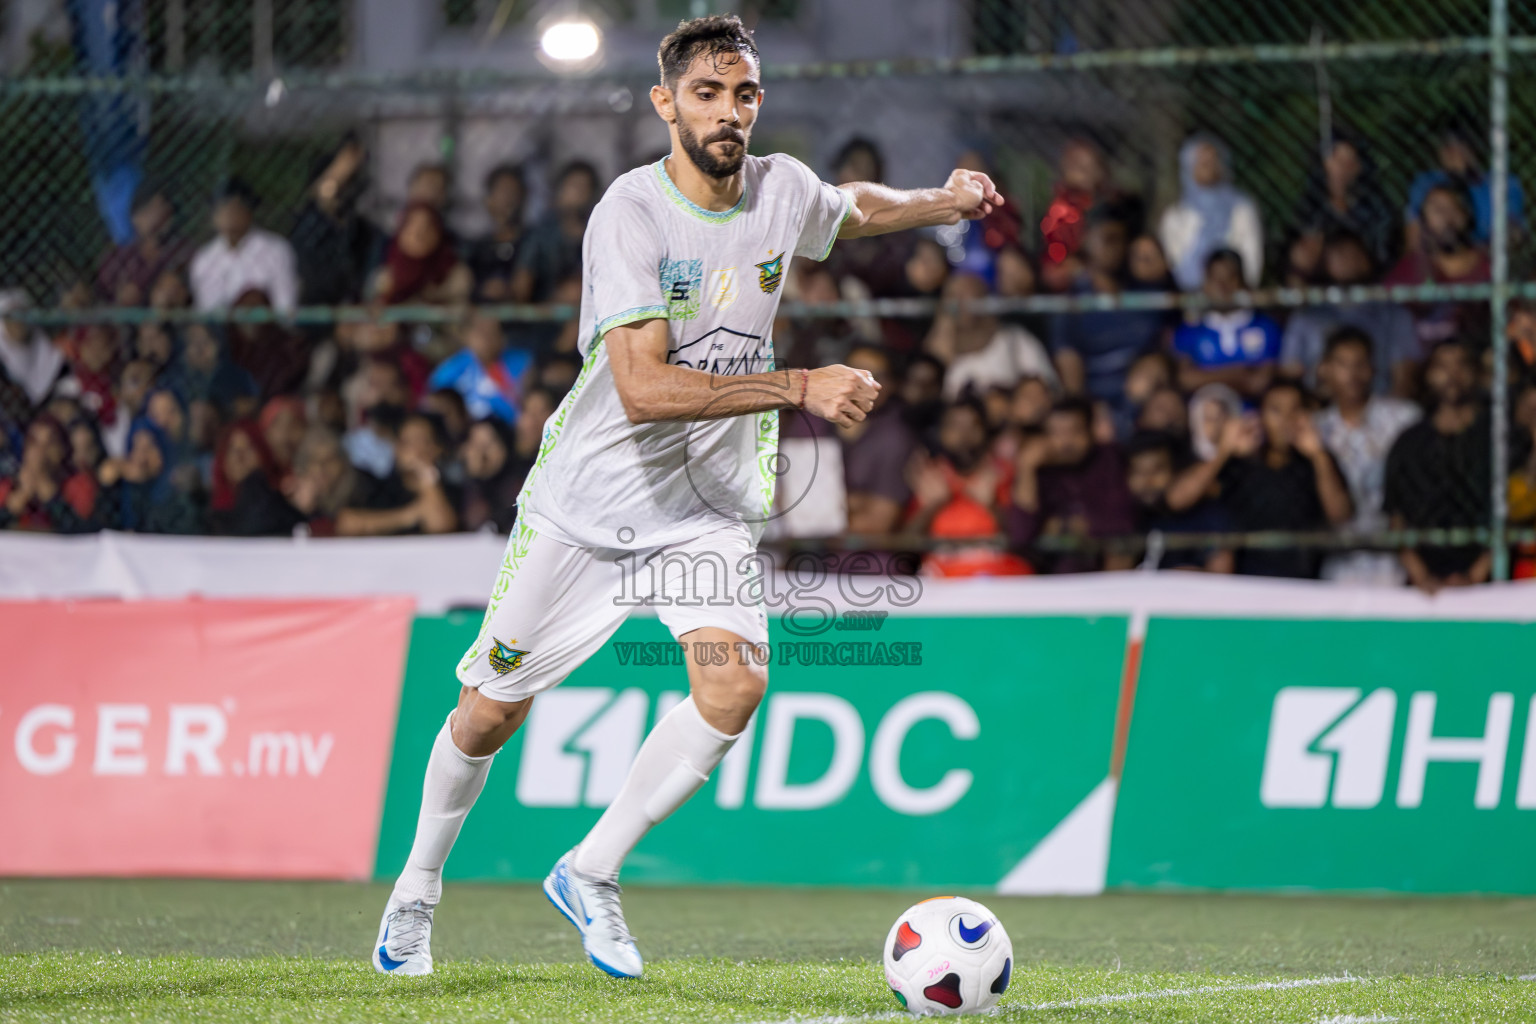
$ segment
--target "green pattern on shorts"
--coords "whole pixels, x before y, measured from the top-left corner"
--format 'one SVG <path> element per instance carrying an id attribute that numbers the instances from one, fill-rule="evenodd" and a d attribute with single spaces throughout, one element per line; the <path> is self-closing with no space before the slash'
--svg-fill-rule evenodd
<path id="1" fill-rule="evenodd" d="M 775 411 L 759 413 L 757 419 L 757 461 L 760 475 L 761 523 L 765 523 L 772 517 L 777 478 L 775 467 L 778 445 L 779 417 Z"/>
<path id="2" fill-rule="evenodd" d="M 757 462 L 760 476 L 760 499 L 761 517 L 758 525 L 765 525 L 772 516 L 777 478 L 775 467 L 777 461 L 780 417 L 777 410 L 760 412 L 757 416 L 756 445 Z M 775 369 L 773 356 L 769 356 L 767 372 L 771 372 Z"/>
<path id="3" fill-rule="evenodd" d="M 475 642 L 460 662 L 459 672 L 467 672 L 479 656 L 487 639 L 491 622 L 500 605 L 508 593 L 522 561 L 528 554 L 537 535 L 520 515 L 515 521 L 513 534 L 509 541 L 503 561 Z"/>

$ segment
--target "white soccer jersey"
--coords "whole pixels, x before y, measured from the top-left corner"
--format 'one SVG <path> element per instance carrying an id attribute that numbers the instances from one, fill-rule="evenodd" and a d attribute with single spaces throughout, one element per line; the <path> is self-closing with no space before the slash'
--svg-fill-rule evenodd
<path id="1" fill-rule="evenodd" d="M 640 549 L 677 543 L 731 519 L 745 524 L 758 540 L 773 502 L 777 411 L 721 419 L 633 424 L 628 420 L 615 387 L 603 337 L 613 327 L 651 318 L 668 319 L 671 363 L 729 376 L 774 370 L 771 330 L 789 263 L 795 255 L 824 260 L 852 206 L 848 193 L 822 181 L 792 156 L 745 157 L 743 196 L 734 208 L 721 212 L 706 211 L 684 197 L 667 175 L 663 161 L 625 173 L 610 186 L 590 218 L 583 246 L 584 282 L 579 338 L 585 362 L 574 386 L 547 423 L 538 457 L 519 497 L 519 512 L 537 530 L 586 547 Z"/>

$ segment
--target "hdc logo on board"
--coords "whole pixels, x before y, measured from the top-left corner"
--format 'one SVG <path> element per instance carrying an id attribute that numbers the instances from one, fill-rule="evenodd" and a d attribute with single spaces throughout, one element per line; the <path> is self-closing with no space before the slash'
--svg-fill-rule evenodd
<path id="1" fill-rule="evenodd" d="M 1359 688 L 1287 687 L 1277 693 L 1270 721 L 1260 792 L 1261 802 L 1269 808 L 1375 808 L 1389 797 L 1398 808 L 1413 809 L 1422 804 L 1427 772 L 1437 763 L 1474 763 L 1479 766 L 1471 802 L 1476 809 L 1497 809 L 1504 797 L 1505 765 L 1512 755 L 1521 757 L 1514 799 L 1516 809 L 1536 809 L 1536 697 L 1532 698 L 1522 749 L 1513 752 L 1509 743 L 1516 697 L 1510 693 L 1494 693 L 1478 708 L 1485 711 L 1481 736 L 1450 736 L 1437 733 L 1435 723 L 1440 697 L 1433 691 L 1416 692 L 1409 696 L 1406 727 L 1400 739 L 1396 734 L 1398 694 L 1382 687 L 1367 693 Z M 1388 797 L 1385 784 L 1394 753 L 1399 759 L 1396 792 Z"/>
<path id="2" fill-rule="evenodd" d="M 968 792 L 975 778 L 966 767 L 946 767 L 933 782 L 917 785 L 902 775 L 902 754 L 910 733 L 920 722 L 937 721 L 957 740 L 975 740 L 981 727 L 973 707 L 958 696 L 944 692 L 923 692 L 899 700 L 870 723 L 844 698 L 828 693 L 772 693 L 716 772 L 715 803 L 723 809 L 739 809 L 750 801 L 759 810 L 812 810 L 836 804 L 850 792 L 867 758 L 870 784 L 877 798 L 894 812 L 926 816 L 948 810 Z M 525 726 L 516 789 L 518 802 L 529 807 L 605 807 L 615 798 L 648 728 L 684 697 L 680 692 L 660 693 L 652 716 L 650 696 L 643 690 L 566 686 L 538 695 Z M 816 779 L 791 782 L 788 777 L 792 749 L 800 723 L 813 723 L 830 730 L 833 739 L 831 757 Z M 748 793 L 749 771 L 754 753 L 758 754 L 755 783 Z"/>

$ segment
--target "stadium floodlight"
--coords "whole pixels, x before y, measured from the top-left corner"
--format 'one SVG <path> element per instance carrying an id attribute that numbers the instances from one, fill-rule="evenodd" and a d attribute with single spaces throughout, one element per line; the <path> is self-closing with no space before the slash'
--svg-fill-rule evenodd
<path id="1" fill-rule="evenodd" d="M 541 51 L 551 61 L 568 66 L 591 60 L 601 47 L 601 34 L 598 28 L 592 21 L 582 18 L 571 18 L 553 22 L 544 29 L 540 42 Z"/>

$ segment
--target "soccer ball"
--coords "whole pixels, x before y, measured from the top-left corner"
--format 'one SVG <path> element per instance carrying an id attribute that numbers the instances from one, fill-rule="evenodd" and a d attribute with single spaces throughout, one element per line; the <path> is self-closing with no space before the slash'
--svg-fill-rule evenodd
<path id="1" fill-rule="evenodd" d="M 921 902 L 901 914 L 888 934 L 884 950 L 885 977 L 897 999 L 912 1013 L 920 1015 L 948 1015 L 984 1011 L 996 1005 L 1009 984 L 1012 966 L 1012 941 L 993 913 L 976 901 L 958 897 L 940 897 Z"/>

